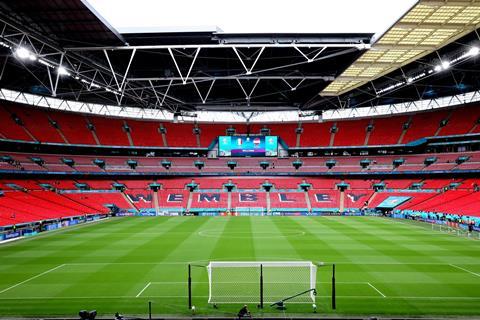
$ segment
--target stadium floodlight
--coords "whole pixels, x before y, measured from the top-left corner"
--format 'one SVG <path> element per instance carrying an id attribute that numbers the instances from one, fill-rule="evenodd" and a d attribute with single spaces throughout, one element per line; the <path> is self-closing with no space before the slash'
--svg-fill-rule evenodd
<path id="1" fill-rule="evenodd" d="M 442 70 L 442 66 L 441 65 L 437 65 L 434 67 L 434 71 L 437 72 L 441 71 Z"/>
<path id="2" fill-rule="evenodd" d="M 11 46 L 5 42 L 4 41 L 0 41 L 0 46 L 7 48 L 11 48 Z"/>
<path id="3" fill-rule="evenodd" d="M 442 69 L 442 70 L 446 70 L 450 68 L 450 62 L 446 61 L 443 61 L 441 65 Z"/>
<path id="4" fill-rule="evenodd" d="M 209 290 L 208 303 L 212 304 L 251 303 L 257 303 L 261 306 L 265 303 L 274 304 L 287 298 L 290 303 L 315 303 L 316 283 L 317 265 L 309 261 L 212 261 L 207 266 L 209 285 Z"/>
<path id="5" fill-rule="evenodd" d="M 62 75 L 69 76 L 70 74 L 66 68 L 60 65 L 57 69 L 57 73 L 60 75 Z"/>
<path id="6" fill-rule="evenodd" d="M 31 51 L 24 47 L 18 47 L 15 51 L 14 53 L 19 59 L 24 60 L 28 60 L 26 59 L 33 61 L 37 60 L 37 59 L 36 55 L 31 52 Z"/>
<path id="7" fill-rule="evenodd" d="M 468 55 L 472 56 L 476 56 L 480 53 L 480 49 L 477 47 L 473 47 L 468 51 Z"/>

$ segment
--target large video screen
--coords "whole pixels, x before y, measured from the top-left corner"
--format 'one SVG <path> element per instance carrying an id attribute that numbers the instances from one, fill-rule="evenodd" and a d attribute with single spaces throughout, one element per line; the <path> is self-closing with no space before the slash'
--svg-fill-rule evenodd
<path id="1" fill-rule="evenodd" d="M 234 157 L 253 156 L 278 156 L 278 136 L 219 136 L 219 156 L 229 157 L 230 156 Z"/>

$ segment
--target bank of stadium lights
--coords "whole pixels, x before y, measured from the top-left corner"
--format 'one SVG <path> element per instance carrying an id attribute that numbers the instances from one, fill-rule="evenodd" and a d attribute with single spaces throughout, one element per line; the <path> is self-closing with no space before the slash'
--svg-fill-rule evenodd
<path id="1" fill-rule="evenodd" d="M 441 64 L 435 66 L 434 71 L 438 71 L 436 72 L 447 70 L 450 68 L 451 64 L 451 62 L 447 61 L 442 61 Z"/>
<path id="2" fill-rule="evenodd" d="M 40 58 L 39 60 L 38 58 L 38 62 L 52 69 L 53 69 L 56 67 L 50 63 L 49 62 L 45 60 Z"/>
<path id="3" fill-rule="evenodd" d="M 70 76 L 71 74 L 66 68 L 60 65 L 57 69 L 57 73 L 62 76 Z"/>
<path id="4" fill-rule="evenodd" d="M 6 43 L 7 42 L 1 41 L 0 42 L 0 46 L 11 49 L 11 46 Z"/>
<path id="5" fill-rule="evenodd" d="M 0 40 L 0 46 L 8 48 L 12 50 L 14 56 L 21 60 L 35 61 L 47 67 L 47 68 L 54 69 L 61 76 L 65 76 L 74 78 L 74 79 L 86 84 L 91 88 L 103 89 L 108 92 L 118 95 L 123 94 L 118 90 L 111 89 L 108 87 L 104 87 L 92 81 L 84 79 L 77 75 L 73 75 L 68 69 L 61 65 L 57 66 L 51 63 L 46 60 L 39 57 L 33 53 L 28 49 L 24 47 L 20 46 L 15 49 L 11 47 L 8 43 Z"/>
<path id="6" fill-rule="evenodd" d="M 480 48 L 474 46 L 464 53 L 457 57 L 449 61 L 447 60 L 442 60 L 440 64 L 435 65 L 433 69 L 429 69 L 418 74 L 414 76 L 410 76 L 406 78 L 406 81 L 400 81 L 396 83 L 381 89 L 376 92 L 377 96 L 381 94 L 395 89 L 404 85 L 412 83 L 435 72 L 437 73 L 443 71 L 447 70 L 453 65 L 461 61 L 469 58 L 478 56 L 480 53 Z"/>
<path id="7" fill-rule="evenodd" d="M 116 90 L 111 89 L 107 87 L 106 86 L 105 91 L 112 93 L 116 95 L 121 95 L 121 92 Z"/>
<path id="8" fill-rule="evenodd" d="M 20 59 L 23 60 L 37 61 L 37 56 L 25 47 L 19 47 L 14 51 L 14 55 Z"/>

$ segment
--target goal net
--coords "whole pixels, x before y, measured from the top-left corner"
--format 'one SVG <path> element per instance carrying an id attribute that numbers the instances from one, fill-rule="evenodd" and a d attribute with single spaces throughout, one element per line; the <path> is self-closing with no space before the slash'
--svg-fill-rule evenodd
<path id="1" fill-rule="evenodd" d="M 310 303 L 315 302 L 316 276 L 317 270 L 316 265 L 309 261 L 223 261 L 210 262 L 207 267 L 209 283 L 209 294 L 208 303 L 216 304 L 237 303 L 259 303 L 263 297 L 263 303 L 274 303 L 286 298 L 294 297 L 289 299 L 288 303 Z"/>

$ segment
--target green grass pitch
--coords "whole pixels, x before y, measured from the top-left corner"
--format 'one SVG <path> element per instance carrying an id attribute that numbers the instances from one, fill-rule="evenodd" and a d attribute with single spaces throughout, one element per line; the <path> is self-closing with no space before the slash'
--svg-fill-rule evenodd
<path id="1" fill-rule="evenodd" d="M 23 316 L 75 316 L 80 309 L 96 309 L 100 315 L 111 315 L 117 311 L 129 315 L 145 315 L 148 311 L 148 301 L 152 301 L 153 314 L 189 314 L 187 307 L 187 263 L 205 264 L 213 260 L 304 260 L 337 263 L 337 310 L 332 310 L 329 298 L 331 267 L 320 267 L 317 276 L 317 314 L 360 315 L 480 315 L 480 241 L 431 230 L 427 224 L 371 217 L 166 217 L 111 219 L 103 222 L 56 231 L 29 239 L 0 246 L 0 317 Z M 206 269 L 198 267 L 193 269 L 193 302 L 199 315 L 234 315 L 239 305 L 220 305 L 218 310 L 207 304 L 208 287 Z M 286 313 L 312 313 L 312 305 L 287 305 Z M 249 307 L 255 315 L 267 314 L 283 316 L 283 312 L 266 306 L 261 312 L 253 304 Z"/>

